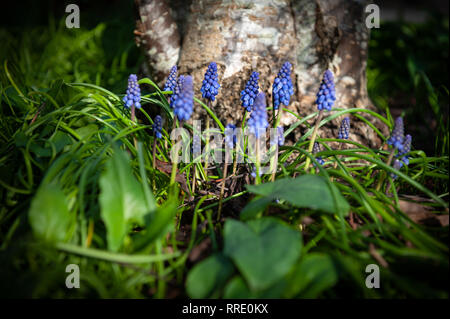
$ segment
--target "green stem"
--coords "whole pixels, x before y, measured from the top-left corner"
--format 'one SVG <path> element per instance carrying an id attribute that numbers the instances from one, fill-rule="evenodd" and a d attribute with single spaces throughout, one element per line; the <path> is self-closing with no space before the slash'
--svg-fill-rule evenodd
<path id="1" fill-rule="evenodd" d="M 159 278 L 158 279 L 156 297 L 159 299 L 163 299 L 165 295 L 166 285 L 166 283 L 164 277 L 164 262 L 160 260 L 160 261 L 157 262 L 157 266 Z M 156 250 L 157 254 L 161 254 L 162 250 L 162 243 L 163 239 L 156 241 Z"/>
<path id="2" fill-rule="evenodd" d="M 135 112 L 135 107 L 134 102 L 131 107 L 131 121 L 134 122 L 135 122 L 135 117 L 136 119 Z M 135 148 L 137 149 L 137 140 L 135 136 L 134 135 L 133 133 L 133 139 Z"/>
<path id="3" fill-rule="evenodd" d="M 379 191 L 386 176 L 386 175 L 385 171 L 382 171 L 381 174 L 380 178 L 376 187 L 376 190 Z M 386 165 L 391 166 L 391 163 L 395 153 L 395 148 L 392 148 L 392 149 L 386 162 Z"/>
<path id="4" fill-rule="evenodd" d="M 256 138 L 256 164 L 255 162 L 256 168 L 256 173 L 255 184 L 257 185 L 261 183 L 260 174 L 260 159 L 259 152 L 260 154 L 259 145 L 259 140 L 260 139 Z"/>
<path id="5" fill-rule="evenodd" d="M 195 194 L 196 182 L 197 168 L 197 164 L 194 164 L 193 176 L 192 181 L 192 194 Z"/>
<path id="6" fill-rule="evenodd" d="M 275 178 L 278 165 L 278 143 L 279 142 L 275 141 L 275 152 L 274 157 L 275 155 L 274 163 L 274 167 L 272 167 L 273 170 L 271 178 L 271 181 L 275 181 Z"/>
<path id="7" fill-rule="evenodd" d="M 219 200 L 219 206 L 218 210 L 217 221 L 220 221 L 221 212 L 222 208 L 222 203 L 224 191 L 227 175 L 228 162 L 227 161 L 228 157 L 226 152 L 225 154 L 225 159 L 224 166 L 223 179 L 221 187 L 220 195 Z"/>
<path id="8" fill-rule="evenodd" d="M 72 244 L 62 243 L 57 243 L 56 248 L 62 251 L 87 257 L 99 259 L 112 262 L 133 264 L 150 263 L 167 260 L 177 257 L 181 254 L 177 252 L 177 253 L 162 255 L 164 254 L 152 255 L 132 255 L 119 253 L 115 253 L 103 250 L 96 249 L 92 248 L 86 248 L 78 246 Z"/>
<path id="9" fill-rule="evenodd" d="M 210 124 L 210 119 L 211 118 L 207 117 L 206 122 L 206 135 L 205 152 L 206 152 L 205 156 L 205 160 L 204 169 L 206 176 L 206 181 L 208 181 L 208 175 L 207 171 L 209 162 L 209 142 L 210 138 L 209 134 Z M 208 100 L 208 106 L 212 105 L 211 104 L 210 100 L 209 102 Z"/>
<path id="10" fill-rule="evenodd" d="M 157 139 L 155 135 L 153 146 L 152 155 L 152 161 L 153 169 L 155 169 L 156 165 L 156 148 L 158 139 Z"/>
<path id="11" fill-rule="evenodd" d="M 173 187 L 175 187 L 176 174 L 177 172 L 178 156 L 179 150 L 178 145 L 174 139 L 173 143 L 174 153 L 173 153 L 176 159 L 172 160 L 172 169 L 171 174 L 170 185 Z M 174 117 L 173 124 L 173 129 L 177 128 L 176 127 L 177 119 L 178 118 Z"/>
<path id="12" fill-rule="evenodd" d="M 322 109 L 321 111 L 320 109 L 314 130 L 311 137 L 310 142 L 308 149 L 308 152 L 311 153 L 313 149 L 315 140 L 316 140 L 317 133 L 319 126 L 324 114 Z M 305 172 L 307 172 L 309 168 L 310 162 L 311 161 L 309 157 L 306 158 L 305 168 Z"/>

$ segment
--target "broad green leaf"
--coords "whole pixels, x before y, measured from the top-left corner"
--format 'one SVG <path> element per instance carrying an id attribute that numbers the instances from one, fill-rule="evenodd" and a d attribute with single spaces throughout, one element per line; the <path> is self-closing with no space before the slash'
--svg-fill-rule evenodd
<path id="1" fill-rule="evenodd" d="M 188 295 L 192 298 L 208 298 L 218 289 L 223 286 L 226 281 L 232 274 L 234 270 L 232 262 L 225 256 L 219 253 L 209 257 L 197 264 L 192 268 L 187 277 L 186 284 L 186 288 Z"/>
<path id="2" fill-rule="evenodd" d="M 152 212 L 153 207 L 149 207 L 145 199 L 143 188 L 134 176 L 130 167 L 126 153 L 116 148 L 113 157 L 108 160 L 106 164 L 106 169 L 100 178 L 100 194 L 99 199 L 101 211 L 101 216 L 106 226 L 107 234 L 108 248 L 113 251 L 117 251 L 121 246 L 127 231 L 129 222 L 133 221 L 144 225 L 144 216 Z"/>
<path id="3" fill-rule="evenodd" d="M 222 296 L 226 299 L 253 299 L 258 298 L 258 296 L 256 292 L 254 292 L 250 291 L 246 284 L 244 280 L 241 276 L 237 276 L 230 280 L 229 282 L 224 289 L 224 296 Z"/>
<path id="4" fill-rule="evenodd" d="M 246 223 L 230 219 L 226 221 L 224 229 L 224 253 L 232 259 L 248 283 L 252 290 L 262 290 L 273 284 L 282 277 L 287 274 L 300 255 L 302 243 L 300 233 L 296 231 L 277 219 L 265 217 L 260 219 L 250 221 Z"/>
<path id="5" fill-rule="evenodd" d="M 262 291 L 253 291 L 249 289 L 244 279 L 240 276 L 236 276 L 230 280 L 224 289 L 224 293 L 223 297 L 226 299 L 268 299 L 266 298 L 273 299 L 281 298 L 287 284 L 285 279 L 276 282 L 274 285 L 269 287 Z"/>
<path id="6" fill-rule="evenodd" d="M 266 183 L 258 185 L 246 185 L 249 192 L 267 197 L 273 199 L 282 199 L 297 207 L 308 208 L 329 213 L 337 213 L 341 211 L 343 215 L 347 214 L 350 208 L 349 204 L 339 191 L 335 185 L 327 183 L 326 179 L 321 176 L 308 174 L 295 178 L 284 178 L 270 183 Z"/>
<path id="7" fill-rule="evenodd" d="M 304 257 L 300 263 L 296 268 L 292 276 L 289 281 L 290 285 L 286 292 L 286 298 L 292 298 L 298 296 L 305 298 L 316 298 L 324 291 L 334 286 L 338 279 L 338 274 L 337 267 L 335 266 L 331 257 L 327 255 L 318 253 L 311 253 Z"/>
<path id="8" fill-rule="evenodd" d="M 69 229 L 73 220 L 73 216 L 70 214 L 66 197 L 60 187 L 54 184 L 43 184 L 38 190 L 31 203 L 29 214 L 29 220 L 34 234 L 38 237 L 50 242 L 57 242 L 69 239 Z"/>

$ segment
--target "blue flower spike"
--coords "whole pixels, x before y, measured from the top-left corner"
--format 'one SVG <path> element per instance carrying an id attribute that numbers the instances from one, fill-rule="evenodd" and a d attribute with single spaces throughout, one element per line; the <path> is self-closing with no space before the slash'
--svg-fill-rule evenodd
<path id="1" fill-rule="evenodd" d="M 176 99 L 173 104 L 174 114 L 180 121 L 187 121 L 191 117 L 193 110 L 193 102 L 194 94 L 193 81 L 192 76 L 185 76 L 181 87 Z"/>
<path id="2" fill-rule="evenodd" d="M 172 96 L 170 100 L 170 106 L 173 110 L 175 102 L 180 94 L 182 88 L 184 83 L 185 77 L 184 75 L 180 75 L 174 88 L 173 87 L 173 92 Z"/>
<path id="3" fill-rule="evenodd" d="M 401 161 L 403 161 L 405 165 L 409 165 L 409 156 L 405 156 L 405 154 L 409 153 L 411 149 L 411 146 L 412 138 L 409 134 L 405 136 L 402 146 L 402 147 L 401 151 L 400 149 L 396 157 L 398 158 L 401 157 Z"/>
<path id="4" fill-rule="evenodd" d="M 274 110 L 278 109 L 280 104 L 282 103 L 286 106 L 288 106 L 290 102 L 290 98 L 294 93 L 292 81 L 290 76 L 291 74 L 291 70 L 292 66 L 290 62 L 285 62 L 283 65 L 274 81 L 272 88 L 273 100 L 273 106 Z"/>
<path id="5" fill-rule="evenodd" d="M 400 170 L 403 165 L 403 164 L 400 160 L 396 159 L 395 160 L 393 166 L 396 170 Z M 390 173 L 391 178 L 395 180 L 398 176 L 396 174 L 392 173 Z"/>
<path id="6" fill-rule="evenodd" d="M 266 107 L 265 93 L 261 92 L 256 96 L 253 106 L 253 110 L 248 121 L 248 126 L 251 133 L 254 134 L 257 139 L 259 138 L 262 131 L 265 131 L 269 124 L 268 121 L 268 117 Z"/>
<path id="7" fill-rule="evenodd" d="M 158 114 L 155 118 L 152 128 L 153 128 L 155 135 L 157 139 L 161 139 L 162 137 L 162 117 L 159 115 Z"/>
<path id="8" fill-rule="evenodd" d="M 242 102 L 242 107 L 246 108 L 247 112 L 251 112 L 257 95 L 259 91 L 259 87 L 258 83 L 259 77 L 259 73 L 257 72 L 252 72 L 250 78 L 247 82 L 244 90 L 241 91 L 241 96 L 240 98 Z"/>
<path id="9" fill-rule="evenodd" d="M 141 106 L 140 102 L 141 100 L 141 92 L 139 86 L 137 82 L 137 76 L 134 74 L 129 75 L 128 84 L 126 94 L 123 99 L 123 103 L 124 102 L 126 107 L 129 108 L 134 104 L 135 107 L 139 109 Z"/>
<path id="10" fill-rule="evenodd" d="M 333 74 L 330 70 L 326 70 L 323 76 L 323 79 L 320 86 L 319 91 L 317 95 L 316 103 L 319 111 L 324 110 L 331 111 L 336 99 L 335 90 L 334 78 Z"/>
<path id="11" fill-rule="evenodd" d="M 391 136 L 387 141 L 387 144 L 392 146 L 400 151 L 404 150 L 403 149 L 404 137 L 404 126 L 402 117 L 398 117 L 395 121 L 394 129 L 393 130 Z"/>
<path id="12" fill-rule="evenodd" d="M 174 91 L 175 88 L 177 84 L 177 71 L 178 73 L 177 67 L 175 64 L 171 69 L 168 77 L 164 87 L 163 91 Z"/>
<path id="13" fill-rule="evenodd" d="M 217 64 L 215 62 L 211 62 L 208 67 L 203 80 L 201 89 L 202 97 L 207 99 L 211 101 L 214 101 L 220 87 L 218 80 Z"/>
<path id="14" fill-rule="evenodd" d="M 237 137 L 233 130 L 237 129 L 235 125 L 230 123 L 229 125 L 228 123 L 225 129 L 225 142 L 228 148 L 232 149 L 236 145 L 237 139 Z"/>
<path id="15" fill-rule="evenodd" d="M 339 130 L 338 138 L 341 139 L 348 139 L 349 137 L 350 125 L 350 121 L 349 117 L 345 117 L 342 121 Z"/>
<path id="16" fill-rule="evenodd" d="M 315 142 L 314 145 L 313 150 L 313 154 L 315 154 L 321 151 L 319 143 Z M 317 162 L 321 165 L 324 165 L 325 161 L 323 160 L 321 156 L 317 156 L 316 158 Z"/>

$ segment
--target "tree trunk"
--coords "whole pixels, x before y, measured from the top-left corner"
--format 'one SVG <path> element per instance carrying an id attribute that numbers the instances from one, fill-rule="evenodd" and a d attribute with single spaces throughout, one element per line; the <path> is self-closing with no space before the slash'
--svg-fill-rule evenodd
<path id="1" fill-rule="evenodd" d="M 328 68 L 334 72 L 337 98 L 335 106 L 342 108 L 363 108 L 375 110 L 368 97 L 366 86 L 366 66 L 369 31 L 365 25 L 365 2 L 353 0 L 266 0 L 246 1 L 226 0 L 222 1 L 206 0 L 188 1 L 136 0 L 139 16 L 137 26 L 143 36 L 138 36 L 138 42 L 143 48 L 153 77 L 159 84 L 163 84 L 171 66 L 177 63 L 180 74 L 188 73 L 194 77 L 196 95 L 200 97 L 200 88 L 204 74 L 209 63 L 214 60 L 218 66 L 221 87 L 213 109 L 224 122 L 240 123 L 244 112 L 240 102 L 240 93 L 253 70 L 260 73 L 260 90 L 265 92 L 270 106 L 272 99 L 272 83 L 283 63 L 290 60 L 294 67 L 292 79 L 295 84 L 295 93 L 288 108 L 303 117 L 318 109 L 314 102 L 324 70 Z M 382 142 L 370 127 L 353 116 L 351 139 L 376 147 Z M 336 137 L 340 119 L 335 119 L 321 130 L 321 137 Z M 281 123 L 286 126 L 297 120 L 285 111 Z M 374 118 L 364 116 L 385 133 L 387 128 Z M 193 118 L 204 117 L 206 112 L 197 107 Z M 298 130 L 296 138 L 304 132 Z"/>

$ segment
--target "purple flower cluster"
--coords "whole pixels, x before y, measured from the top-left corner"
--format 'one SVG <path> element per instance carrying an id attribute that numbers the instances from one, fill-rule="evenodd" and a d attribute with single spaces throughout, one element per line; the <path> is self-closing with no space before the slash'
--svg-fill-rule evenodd
<path id="1" fill-rule="evenodd" d="M 180 94 L 185 80 L 185 76 L 184 75 L 180 75 L 174 88 L 173 89 L 173 93 L 170 101 L 170 105 L 173 110 L 174 106 L 175 102 Z"/>
<path id="2" fill-rule="evenodd" d="M 246 108 L 247 112 L 251 112 L 254 103 L 259 90 L 258 79 L 259 81 L 259 73 L 257 72 L 252 72 L 250 79 L 247 82 L 245 88 L 241 93 L 241 97 L 240 98 L 242 102 L 242 106 Z"/>
<path id="3" fill-rule="evenodd" d="M 387 141 L 387 144 L 393 146 L 397 151 L 396 157 L 392 166 L 398 170 L 404 166 L 404 165 L 409 166 L 409 156 L 406 155 L 411 151 L 412 136 L 408 134 L 404 137 L 404 125 L 402 117 L 398 117 L 395 122 L 393 130 L 390 137 Z M 398 177 L 392 173 L 390 174 L 393 179 L 395 179 Z"/>
<path id="4" fill-rule="evenodd" d="M 392 145 L 392 146 L 400 151 L 403 149 L 404 131 L 404 126 L 402 117 L 398 117 L 395 122 L 393 131 L 392 132 L 391 137 L 387 140 L 387 144 Z"/>
<path id="5" fill-rule="evenodd" d="M 341 139 L 348 139 L 349 137 L 350 125 L 350 121 L 349 117 L 345 117 L 342 121 L 339 130 L 338 138 Z"/>
<path id="6" fill-rule="evenodd" d="M 333 106 L 336 99 L 335 91 L 334 78 L 332 73 L 330 70 L 326 70 L 323 76 L 323 79 L 319 91 L 317 95 L 316 103 L 319 111 L 322 110 L 326 110 L 330 111 Z"/>
<path id="7" fill-rule="evenodd" d="M 193 84 L 193 80 L 191 76 L 185 76 L 178 93 L 176 98 L 173 103 L 174 115 L 181 121 L 187 121 L 191 117 L 193 110 L 193 103 L 194 93 Z M 177 87 L 178 88 L 178 82 Z"/>
<path id="8" fill-rule="evenodd" d="M 160 115 L 157 115 L 155 118 L 152 128 L 153 128 L 155 135 L 157 139 L 161 139 L 162 137 L 162 119 Z"/>
<path id="9" fill-rule="evenodd" d="M 406 164 L 404 165 L 409 165 L 409 156 L 404 155 L 408 153 L 409 153 L 411 149 L 411 146 L 412 138 L 410 134 L 406 135 L 402 144 L 402 149 L 398 151 L 398 153 L 396 157 L 399 158 L 401 157 L 401 161 L 402 161 Z"/>
<path id="10" fill-rule="evenodd" d="M 313 148 L 313 154 L 315 154 L 321 151 L 320 146 L 320 144 L 316 142 L 315 141 Z M 323 160 L 321 156 L 317 156 L 316 158 L 317 162 L 321 165 L 324 165 L 325 161 Z"/>
<path id="11" fill-rule="evenodd" d="M 288 106 L 290 102 L 290 97 L 294 93 L 293 89 L 293 85 L 290 77 L 292 65 L 288 62 L 285 62 L 283 65 L 274 81 L 272 88 L 273 98 L 273 106 L 274 110 L 278 109 L 280 104 L 282 103 L 286 106 Z"/>
<path id="12" fill-rule="evenodd" d="M 267 113 L 266 106 L 265 94 L 261 91 L 256 97 L 253 107 L 253 112 L 252 112 L 248 121 L 248 126 L 251 133 L 255 135 L 256 138 L 259 138 L 261 133 L 267 128 L 269 124 L 268 121 L 268 117 Z"/>
<path id="13" fill-rule="evenodd" d="M 164 87 L 163 91 L 174 91 L 175 88 L 177 84 L 177 67 L 175 64 L 171 69 L 168 77 Z"/>
<path id="14" fill-rule="evenodd" d="M 123 99 L 123 103 L 124 102 L 126 107 L 129 108 L 134 104 L 136 108 L 141 108 L 140 99 L 141 101 L 141 94 L 139 86 L 137 82 L 137 76 L 134 74 L 129 75 L 128 84 L 126 94 Z"/>
<path id="15" fill-rule="evenodd" d="M 208 67 L 203 80 L 201 89 L 202 97 L 211 100 L 209 101 L 213 101 L 215 100 L 215 96 L 218 94 L 218 90 L 220 86 L 218 82 L 217 64 L 215 62 L 211 62 Z"/>

